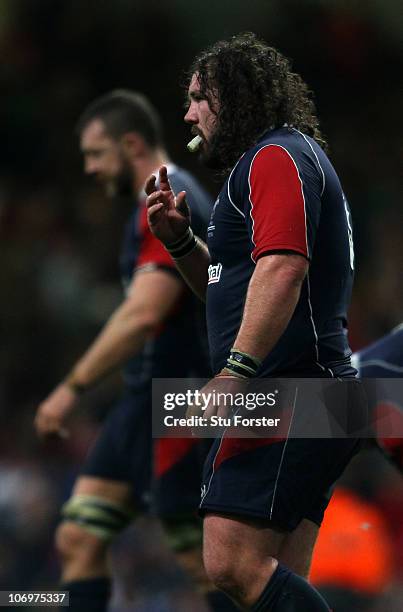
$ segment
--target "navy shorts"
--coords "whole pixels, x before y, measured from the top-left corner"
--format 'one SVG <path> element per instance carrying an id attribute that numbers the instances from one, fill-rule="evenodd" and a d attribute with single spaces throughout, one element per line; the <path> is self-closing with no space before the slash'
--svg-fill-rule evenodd
<path id="1" fill-rule="evenodd" d="M 319 440 L 313 439 L 290 439 L 283 441 L 268 439 L 247 439 L 226 438 L 215 441 L 206 462 L 203 476 L 202 495 L 199 511 L 202 516 L 210 512 L 238 515 L 246 517 L 267 520 L 275 526 L 286 531 L 293 531 L 304 518 L 308 519 L 320 525 L 331 497 L 332 485 L 342 473 L 353 455 L 359 450 L 360 444 L 358 440 L 350 439 Z"/>
<path id="2" fill-rule="evenodd" d="M 198 511 L 203 516 L 209 513 L 221 513 L 265 520 L 281 530 L 293 531 L 303 519 L 308 519 L 320 526 L 331 496 L 333 485 L 343 472 L 350 460 L 361 447 L 361 440 L 353 437 L 317 439 L 297 438 L 237 438 L 225 437 L 225 431 L 224 436 L 215 440 L 205 463 L 203 477 L 201 502 Z M 356 412 L 365 418 L 367 408 L 365 396 L 358 381 L 352 383 L 350 400 L 355 400 Z"/>
<path id="3" fill-rule="evenodd" d="M 211 440 L 183 439 L 170 439 L 152 440 L 151 416 L 152 404 L 151 391 L 147 389 L 140 391 L 128 388 L 121 399 L 107 417 L 95 442 L 88 454 L 81 472 L 84 475 L 124 482 L 131 484 L 133 500 L 136 510 L 143 512 L 150 511 L 162 518 L 174 518 L 196 514 L 200 499 L 200 490 L 203 466 L 211 444 Z"/>
<path id="4" fill-rule="evenodd" d="M 83 467 L 81 471 L 81 475 L 98 477 L 131 484 L 133 500 L 136 510 L 145 511 L 149 504 L 150 485 L 152 470 L 151 404 L 151 392 L 147 389 L 141 391 L 127 388 L 121 398 L 108 415 L 94 444 L 88 453 Z"/>
<path id="5" fill-rule="evenodd" d="M 203 467 L 212 444 L 212 439 L 182 438 L 183 439 L 163 438 L 154 441 L 154 454 L 153 499 L 156 514 L 164 519 L 179 518 L 186 516 L 196 516 L 200 498 L 200 493 Z"/>

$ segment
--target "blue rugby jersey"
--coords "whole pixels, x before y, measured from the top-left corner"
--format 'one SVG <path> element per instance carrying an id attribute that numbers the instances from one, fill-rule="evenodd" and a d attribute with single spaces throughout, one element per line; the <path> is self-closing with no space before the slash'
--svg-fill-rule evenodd
<path id="1" fill-rule="evenodd" d="M 325 153 L 314 140 L 294 129 L 283 127 L 266 133 L 256 146 L 247 151 L 237 163 L 224 185 L 214 206 L 209 224 L 207 241 L 211 259 L 207 297 L 207 322 L 213 371 L 217 372 L 224 366 L 240 326 L 248 285 L 258 259 L 268 253 L 287 251 L 298 253 L 310 261 L 309 273 L 303 283 L 299 300 L 289 325 L 275 346 L 267 356 L 258 372 L 259 377 L 288 374 L 304 376 L 354 376 L 355 372 L 350 363 L 351 352 L 347 337 L 347 310 L 350 302 L 354 271 L 354 257 L 350 211 L 337 175 Z"/>
<path id="2" fill-rule="evenodd" d="M 369 377 L 388 378 L 403 377 L 403 322 L 389 333 L 353 355 L 353 364 L 357 369 L 360 377 Z"/>
<path id="3" fill-rule="evenodd" d="M 180 378 L 190 376 L 209 376 L 208 358 L 204 338 L 204 313 L 201 305 L 188 288 L 184 286 L 183 297 L 169 317 L 161 327 L 155 337 L 147 341 L 143 351 L 128 362 L 124 370 L 125 382 L 133 388 L 148 385 L 153 377 L 171 377 Z M 158 239 L 153 236 L 148 226 L 145 194 L 136 204 L 126 227 L 120 258 L 121 277 L 124 287 L 128 288 L 135 272 L 141 270 L 163 269 L 173 274 L 180 276 L 171 257 Z M 192 228 L 197 235 L 205 237 L 207 223 L 211 212 L 212 202 L 210 197 L 196 180 L 188 172 L 169 163 L 167 167 L 171 186 L 175 193 L 186 190 L 191 213 Z"/>

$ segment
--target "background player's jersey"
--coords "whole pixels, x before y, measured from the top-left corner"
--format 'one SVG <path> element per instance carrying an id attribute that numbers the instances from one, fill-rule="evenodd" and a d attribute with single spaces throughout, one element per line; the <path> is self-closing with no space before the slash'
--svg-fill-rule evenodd
<path id="1" fill-rule="evenodd" d="M 207 364 L 208 360 L 206 347 L 203 309 L 199 301 L 192 295 L 190 290 L 185 288 L 180 302 L 153 339 L 147 342 L 143 351 L 128 362 L 124 371 L 125 381 L 132 387 L 144 387 L 155 377 L 185 377 L 190 375 L 203 377 L 209 375 Z M 148 226 L 144 196 L 135 206 L 126 228 L 120 261 L 122 280 L 125 287 L 129 286 L 134 272 L 142 270 L 163 269 L 175 275 L 180 276 L 171 257 L 158 239 L 153 236 Z M 168 165 L 168 173 L 172 188 L 175 193 L 186 189 L 188 203 L 191 210 L 192 227 L 196 235 L 205 237 L 207 223 L 211 212 L 212 202 L 210 197 L 188 172 L 173 165 Z"/>
<path id="2" fill-rule="evenodd" d="M 214 206 L 208 229 L 208 247 L 212 258 L 207 296 L 207 316 L 210 348 L 215 373 L 224 366 L 240 325 L 248 285 L 258 259 L 264 254 L 284 251 L 298 253 L 310 260 L 309 272 L 302 286 L 300 298 L 287 329 L 263 363 L 257 375 L 261 376 L 291 373 L 303 376 L 319 376 L 323 375 L 354 376 L 355 372 L 350 363 L 351 352 L 347 341 L 347 311 L 350 301 L 353 281 L 354 259 L 350 211 L 338 178 L 327 156 L 315 141 L 294 129 L 284 127 L 266 133 L 259 143 L 244 154 L 235 166 L 223 187 Z"/>
<path id="3" fill-rule="evenodd" d="M 385 381 L 381 379 L 403 378 L 403 323 L 377 341 L 353 355 L 352 359 L 353 365 L 357 368 L 359 376 L 365 379 L 368 399 L 370 416 L 377 444 L 382 451 L 390 458 L 403 474 L 403 412 L 402 389 L 401 381 Z M 369 379 L 379 379 L 373 381 Z"/>
<path id="4" fill-rule="evenodd" d="M 369 377 L 388 378 L 403 377 L 403 322 L 382 338 L 354 354 L 352 360 L 354 366 L 357 370 L 361 378 Z"/>

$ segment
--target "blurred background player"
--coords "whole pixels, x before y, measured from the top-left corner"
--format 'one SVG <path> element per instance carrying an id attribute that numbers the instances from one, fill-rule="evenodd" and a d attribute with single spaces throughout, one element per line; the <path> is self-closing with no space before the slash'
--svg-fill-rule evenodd
<path id="1" fill-rule="evenodd" d="M 401 323 L 390 332 L 381 338 L 353 354 L 352 361 L 360 377 L 393 378 L 403 376 L 403 323 Z"/>
<path id="2" fill-rule="evenodd" d="M 359 456 L 358 469 L 355 465 L 333 496 L 326 514 L 315 548 L 311 570 L 310 579 L 326 598 L 335 612 L 377 612 L 381 610 L 395 611 L 401 608 L 402 599 L 395 581 L 396 564 L 401 546 L 401 532 L 398 527 L 400 521 L 393 518 L 401 498 L 401 481 L 383 466 L 380 470 L 383 476 L 379 475 L 379 457 L 369 451 L 376 448 L 403 473 L 403 450 L 402 443 L 403 423 L 401 381 L 382 380 L 401 378 L 403 371 L 403 325 L 400 324 L 383 337 L 353 354 L 352 361 L 368 390 L 369 404 L 374 435 L 367 443 L 367 452 Z M 400 607 L 393 603 L 394 589 L 400 601 Z M 360 465 L 367 473 L 365 484 L 360 473 Z M 377 479 L 383 481 L 381 486 Z"/>
<path id="3" fill-rule="evenodd" d="M 384 381 L 374 382 L 366 380 L 366 385 L 370 388 L 369 395 L 373 427 L 377 446 L 394 465 L 403 473 L 403 410 L 402 389 L 400 383 L 395 384 Z M 360 377 L 365 379 L 375 379 L 403 378 L 403 323 L 394 328 L 391 332 L 354 354 L 352 358 L 353 364 L 356 368 Z"/>
<path id="4" fill-rule="evenodd" d="M 211 206 L 210 198 L 191 175 L 171 163 L 164 148 L 159 117 L 149 101 L 139 93 L 118 89 L 94 101 L 83 113 L 77 125 L 85 172 L 100 182 L 110 198 L 131 194 L 134 204 L 123 241 L 120 264 L 126 298 L 112 315 L 98 336 L 67 376 L 38 407 L 35 423 L 38 434 L 68 436 L 68 418 L 79 402 L 80 395 L 125 363 L 123 396 L 109 416 L 77 479 L 71 498 L 63 507 L 63 521 L 57 529 L 56 544 L 61 563 L 63 588 L 70 590 L 70 607 L 75 610 L 104 611 L 111 590 L 107 556 L 109 543 L 133 518 L 136 513 L 146 509 L 152 462 L 151 426 L 151 381 L 153 377 L 207 376 L 208 372 L 206 354 L 203 349 L 201 320 L 192 297 L 178 273 L 170 256 L 148 230 L 143 188 L 145 178 L 162 163 L 167 164 L 172 183 L 177 190 L 188 189 L 193 193 L 190 203 L 193 222 L 204 235 Z M 186 556 L 199 555 L 200 529 L 192 513 L 199 499 L 198 458 L 201 446 L 192 440 L 163 440 L 158 442 L 156 451 L 158 480 L 155 486 L 158 503 L 157 511 L 165 520 L 171 541 Z"/>

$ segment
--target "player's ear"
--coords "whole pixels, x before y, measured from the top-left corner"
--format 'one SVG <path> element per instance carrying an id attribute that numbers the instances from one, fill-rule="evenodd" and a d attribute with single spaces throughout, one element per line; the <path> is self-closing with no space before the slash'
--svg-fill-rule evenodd
<path id="1" fill-rule="evenodd" d="M 134 132 L 128 132 L 121 137 L 121 144 L 125 153 L 126 153 L 129 158 L 133 158 L 137 157 L 142 154 L 145 148 L 145 143 L 143 138 L 138 133 Z"/>

